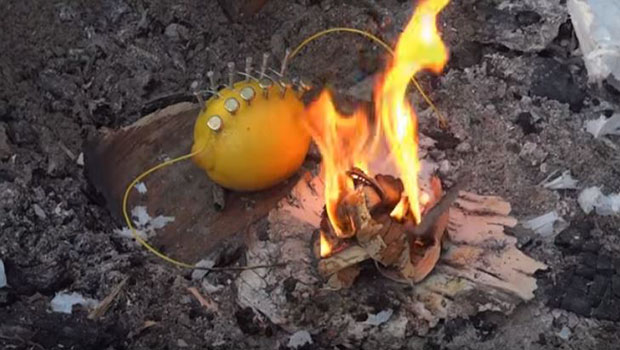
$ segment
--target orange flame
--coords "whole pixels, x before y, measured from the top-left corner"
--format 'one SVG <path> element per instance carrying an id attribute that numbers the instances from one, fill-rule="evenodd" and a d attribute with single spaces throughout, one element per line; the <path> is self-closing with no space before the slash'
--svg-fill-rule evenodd
<path id="1" fill-rule="evenodd" d="M 406 96 L 409 81 L 416 73 L 426 69 L 438 73 L 442 70 L 448 58 L 448 52 L 440 37 L 436 25 L 436 16 L 448 4 L 449 0 L 423 0 L 418 5 L 410 21 L 398 41 L 394 55 L 374 90 L 376 120 L 372 125 L 364 112 L 359 110 L 350 116 L 342 116 L 336 109 L 329 92 L 323 91 L 318 99 L 309 106 L 308 113 L 307 126 L 323 157 L 323 173 L 325 180 L 325 195 L 327 214 L 338 235 L 344 225 L 338 220 L 337 213 L 338 204 L 344 195 L 353 189 L 353 184 L 346 172 L 356 166 L 366 171 L 379 139 L 384 140 L 388 145 L 404 186 L 406 198 L 393 211 L 392 216 L 399 219 L 410 213 L 418 224 L 421 219 L 421 193 L 418 182 L 420 167 L 418 155 L 418 126 L 417 117 Z"/>
<path id="2" fill-rule="evenodd" d="M 322 231 L 320 234 L 320 258 L 324 258 L 330 255 L 332 251 L 332 247 L 331 245 L 325 237 Z"/>
<path id="3" fill-rule="evenodd" d="M 306 126 L 316 143 L 323 157 L 322 170 L 325 181 L 325 198 L 328 217 L 333 224 L 337 234 L 341 233 L 339 222 L 336 211 L 338 203 L 344 194 L 353 189 L 353 182 L 346 172 L 355 166 L 366 169 L 365 153 L 367 136 L 371 134 L 370 125 L 366 116 L 360 109 L 350 116 L 343 116 L 336 110 L 329 92 L 324 90 L 317 100 L 307 110 L 308 115 Z"/>
<path id="4" fill-rule="evenodd" d="M 429 69 L 437 73 L 441 71 L 447 60 L 448 54 L 436 27 L 436 16 L 447 4 L 449 0 L 429 0 L 420 3 L 413 16 L 400 38 L 397 44 L 394 57 L 382 81 L 375 90 L 376 114 L 381 117 L 382 127 L 389 142 L 395 162 L 399 170 L 409 202 L 410 209 L 417 224 L 421 221 L 420 192 L 418 181 L 418 175 L 420 171 L 420 164 L 418 156 L 418 128 L 417 117 L 406 97 L 407 88 L 411 77 L 423 69 Z"/>

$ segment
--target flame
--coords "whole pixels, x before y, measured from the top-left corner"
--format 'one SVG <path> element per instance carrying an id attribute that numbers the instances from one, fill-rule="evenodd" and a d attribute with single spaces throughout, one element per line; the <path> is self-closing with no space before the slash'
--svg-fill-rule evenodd
<path id="1" fill-rule="evenodd" d="M 331 245 L 325 237 L 323 232 L 321 232 L 320 235 L 320 258 L 324 258 L 330 255 L 332 251 L 332 247 Z"/>
<path id="2" fill-rule="evenodd" d="M 442 41 L 436 26 L 436 16 L 448 4 L 449 0 L 423 0 L 419 4 L 397 43 L 393 57 L 389 62 L 386 71 L 379 80 L 374 90 L 375 111 L 376 117 L 372 125 L 364 111 L 359 110 L 346 117 L 337 111 L 329 92 L 323 91 L 318 99 L 308 107 L 308 117 L 306 124 L 323 157 L 323 173 L 325 180 L 325 195 L 327 214 L 338 235 L 346 225 L 337 218 L 337 206 L 344 195 L 353 189 L 353 182 L 345 173 L 355 166 L 366 171 L 379 140 L 384 140 L 387 144 L 404 186 L 406 199 L 402 200 L 391 214 L 399 220 L 410 213 L 417 224 L 421 219 L 421 192 L 418 182 L 420 163 L 418 156 L 418 126 L 417 117 L 406 96 L 410 79 L 421 70 L 429 70 L 436 73 L 440 73 L 448 59 L 448 51 Z"/>
<path id="3" fill-rule="evenodd" d="M 333 224 L 337 234 L 341 234 L 341 226 L 337 217 L 336 209 L 343 195 L 354 188 L 352 179 L 345 173 L 356 166 L 363 170 L 367 169 L 367 161 L 365 155 L 367 136 L 371 135 L 370 126 L 367 116 L 359 109 L 350 116 L 343 116 L 336 110 L 329 92 L 324 90 L 317 100 L 307 109 L 308 117 L 305 124 L 316 143 L 323 158 L 322 170 L 325 181 L 325 198 L 328 217 Z"/>

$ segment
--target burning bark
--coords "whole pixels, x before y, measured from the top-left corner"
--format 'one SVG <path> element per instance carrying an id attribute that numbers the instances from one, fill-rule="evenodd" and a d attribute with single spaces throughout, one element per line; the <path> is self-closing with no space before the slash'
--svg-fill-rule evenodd
<path id="1" fill-rule="evenodd" d="M 338 278 L 337 272 L 370 259 L 387 268 L 383 273 L 391 275 L 393 279 L 406 280 L 416 283 L 424 279 L 432 270 L 439 259 L 442 239 L 448 223 L 448 209 L 458 193 L 458 188 L 452 189 L 448 195 L 442 198 L 443 192 L 440 180 L 435 177 L 431 178 L 432 195 L 429 195 L 424 210 L 428 215 L 418 226 L 411 215 L 405 215 L 398 220 L 393 217 L 396 208 L 401 205 L 405 206 L 403 193 L 404 187 L 400 180 L 388 175 L 381 175 L 371 178 L 359 169 L 354 169 L 348 173 L 354 180 L 356 186 L 354 190 L 343 196 L 336 209 L 337 219 L 343 229 L 340 235 L 336 234 L 336 230 L 331 223 L 326 212 L 323 213 L 321 225 L 319 258 L 324 258 L 319 263 L 319 273 L 331 281 Z"/>

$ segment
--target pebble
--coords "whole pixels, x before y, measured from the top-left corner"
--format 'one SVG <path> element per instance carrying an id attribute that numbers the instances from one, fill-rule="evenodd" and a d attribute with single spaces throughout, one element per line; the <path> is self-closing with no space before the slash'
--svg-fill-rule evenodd
<path id="1" fill-rule="evenodd" d="M 177 346 L 181 348 L 185 348 L 189 346 L 187 342 L 186 341 L 182 339 L 178 339 L 177 342 Z"/>
<path id="2" fill-rule="evenodd" d="M 456 151 L 460 153 L 468 153 L 471 151 L 472 147 L 470 143 L 466 142 L 461 142 L 455 149 Z"/>
<path id="3" fill-rule="evenodd" d="M 33 207 L 35 214 L 41 219 L 46 219 L 47 217 L 44 211 L 38 204 L 34 204 Z"/>
<path id="4" fill-rule="evenodd" d="M 542 163 L 547 156 L 547 152 L 545 152 L 542 148 L 538 147 L 536 143 L 528 141 L 522 146 L 519 156 L 524 160 L 534 166 Z"/>
<path id="5" fill-rule="evenodd" d="M 451 165 L 449 161 L 447 160 L 443 160 L 438 163 L 439 167 L 439 173 L 444 176 L 446 176 L 450 174 L 451 170 Z"/>
<path id="6" fill-rule="evenodd" d="M 193 271 L 191 275 L 191 279 L 195 281 L 200 280 L 201 280 L 208 274 L 209 270 L 203 269 L 197 269 Z M 214 260 L 208 259 L 204 259 L 195 264 L 196 267 L 205 268 L 212 268 L 215 264 Z"/>
<path id="7" fill-rule="evenodd" d="M 188 38 L 189 34 L 189 33 L 188 29 L 184 26 L 180 24 L 176 23 L 172 23 L 166 27 L 165 31 L 165 35 L 172 40 L 177 42 L 184 41 Z"/>

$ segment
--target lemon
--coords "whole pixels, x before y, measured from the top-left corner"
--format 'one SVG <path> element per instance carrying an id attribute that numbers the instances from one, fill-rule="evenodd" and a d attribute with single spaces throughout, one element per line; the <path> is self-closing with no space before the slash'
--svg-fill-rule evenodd
<path id="1" fill-rule="evenodd" d="M 219 96 L 212 97 L 205 103 L 205 107 L 198 117 L 194 129 L 194 141 L 192 152 L 203 150 L 193 157 L 193 161 L 208 174 L 211 179 L 222 187 L 239 191 L 254 191 L 268 188 L 290 177 L 301 167 L 310 144 L 310 135 L 303 126 L 304 106 L 294 90 L 288 88 L 283 96 L 281 87 L 275 84 L 267 89 L 266 97 L 258 83 L 245 81 L 234 84 L 233 88 L 226 88 L 219 91 Z"/>

